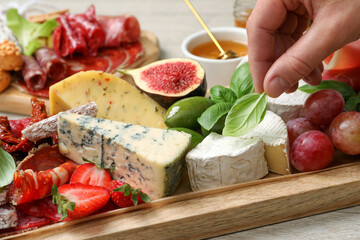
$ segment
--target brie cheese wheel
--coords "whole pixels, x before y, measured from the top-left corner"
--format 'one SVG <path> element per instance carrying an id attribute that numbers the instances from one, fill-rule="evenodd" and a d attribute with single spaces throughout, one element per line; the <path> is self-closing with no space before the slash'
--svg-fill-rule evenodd
<path id="1" fill-rule="evenodd" d="M 285 122 L 281 118 L 281 117 L 271 111 L 267 110 L 263 120 L 250 132 L 240 137 L 241 138 L 250 139 L 254 138 L 256 139 L 260 139 L 264 142 L 265 148 L 265 158 L 267 161 L 269 170 L 276 173 L 285 175 L 291 173 L 291 166 L 289 160 L 289 149 L 290 151 L 288 136 L 287 128 Z"/>
<path id="2" fill-rule="evenodd" d="M 189 176 L 191 188 L 193 191 L 213 188 L 260 179 L 268 173 L 267 163 L 264 157 L 264 145 L 262 141 L 257 139 L 243 139 L 236 137 L 223 136 L 213 132 L 207 136 L 204 140 L 186 155 L 186 160 Z"/>
<path id="3" fill-rule="evenodd" d="M 274 98 L 268 97 L 268 102 L 267 109 L 275 113 L 281 117 L 285 123 L 290 120 L 296 118 L 303 117 L 303 107 L 306 100 L 310 95 L 308 93 L 301 91 L 297 89 L 295 92 L 289 94 L 285 93 L 281 94 L 278 98 Z M 299 81 L 299 86 L 306 84 L 303 80 Z"/>

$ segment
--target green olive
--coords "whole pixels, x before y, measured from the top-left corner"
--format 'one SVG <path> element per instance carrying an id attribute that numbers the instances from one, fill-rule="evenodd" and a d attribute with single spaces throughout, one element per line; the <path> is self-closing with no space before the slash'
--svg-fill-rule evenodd
<path id="1" fill-rule="evenodd" d="M 165 123 L 169 128 L 180 127 L 186 128 L 194 130 L 200 129 L 200 125 L 197 120 L 205 110 L 209 107 L 215 103 L 210 99 L 205 97 L 195 96 L 196 97 L 191 97 L 179 100 L 169 107 L 166 113 L 165 119 Z"/>

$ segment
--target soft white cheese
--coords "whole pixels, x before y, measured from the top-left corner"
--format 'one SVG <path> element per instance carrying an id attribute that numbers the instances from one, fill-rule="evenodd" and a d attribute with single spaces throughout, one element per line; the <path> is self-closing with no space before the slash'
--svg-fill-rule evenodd
<path id="1" fill-rule="evenodd" d="M 255 180 L 262 178 L 268 173 L 267 163 L 264 157 L 264 145 L 262 141 L 257 139 L 243 139 L 235 137 L 222 136 L 216 133 L 211 133 L 195 148 L 188 153 L 186 157 L 186 161 L 188 169 L 189 177 L 192 190 L 200 190 L 207 189 Z"/>
<path id="2" fill-rule="evenodd" d="M 285 122 L 276 114 L 268 110 L 267 110 L 263 120 L 250 132 L 240 137 L 246 139 L 250 139 L 254 138 L 263 140 L 265 145 L 265 157 L 268 163 L 269 170 L 276 173 L 283 174 L 290 174 L 291 170 L 289 160 L 289 144 L 287 128 Z"/>

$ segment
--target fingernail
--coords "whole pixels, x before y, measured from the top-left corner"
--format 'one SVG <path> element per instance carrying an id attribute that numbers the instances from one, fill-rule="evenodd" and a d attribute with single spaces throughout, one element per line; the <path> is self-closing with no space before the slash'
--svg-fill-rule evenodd
<path id="1" fill-rule="evenodd" d="M 275 77 L 269 82 L 268 91 L 267 91 L 269 96 L 272 97 L 277 97 L 281 95 L 283 93 L 288 89 L 291 87 L 289 83 L 280 77 Z"/>

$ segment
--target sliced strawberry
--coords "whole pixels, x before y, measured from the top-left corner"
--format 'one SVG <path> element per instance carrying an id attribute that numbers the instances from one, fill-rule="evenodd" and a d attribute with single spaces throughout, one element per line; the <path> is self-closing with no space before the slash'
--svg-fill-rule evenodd
<path id="1" fill-rule="evenodd" d="M 61 220 L 67 217 L 75 219 L 84 217 L 92 214 L 96 212 L 106 205 L 110 198 L 109 190 L 102 187 L 87 185 L 80 183 L 71 183 L 62 186 L 58 188 L 54 184 L 52 191 L 54 204 L 58 204 L 58 211 L 62 213 L 62 218 Z"/>
<path id="2" fill-rule="evenodd" d="M 107 170 L 99 168 L 94 164 L 92 163 L 85 163 L 75 170 L 70 180 L 70 183 L 77 183 L 88 184 L 88 185 L 104 187 L 108 190 L 111 179 L 112 181 L 111 176 Z"/>
<path id="3" fill-rule="evenodd" d="M 120 180 L 112 180 L 109 187 L 111 198 L 114 203 L 121 207 L 128 207 L 143 203 L 145 202 L 149 202 L 150 200 L 149 196 L 141 191 L 141 189 L 135 189 L 133 188 L 128 184 Z"/>

